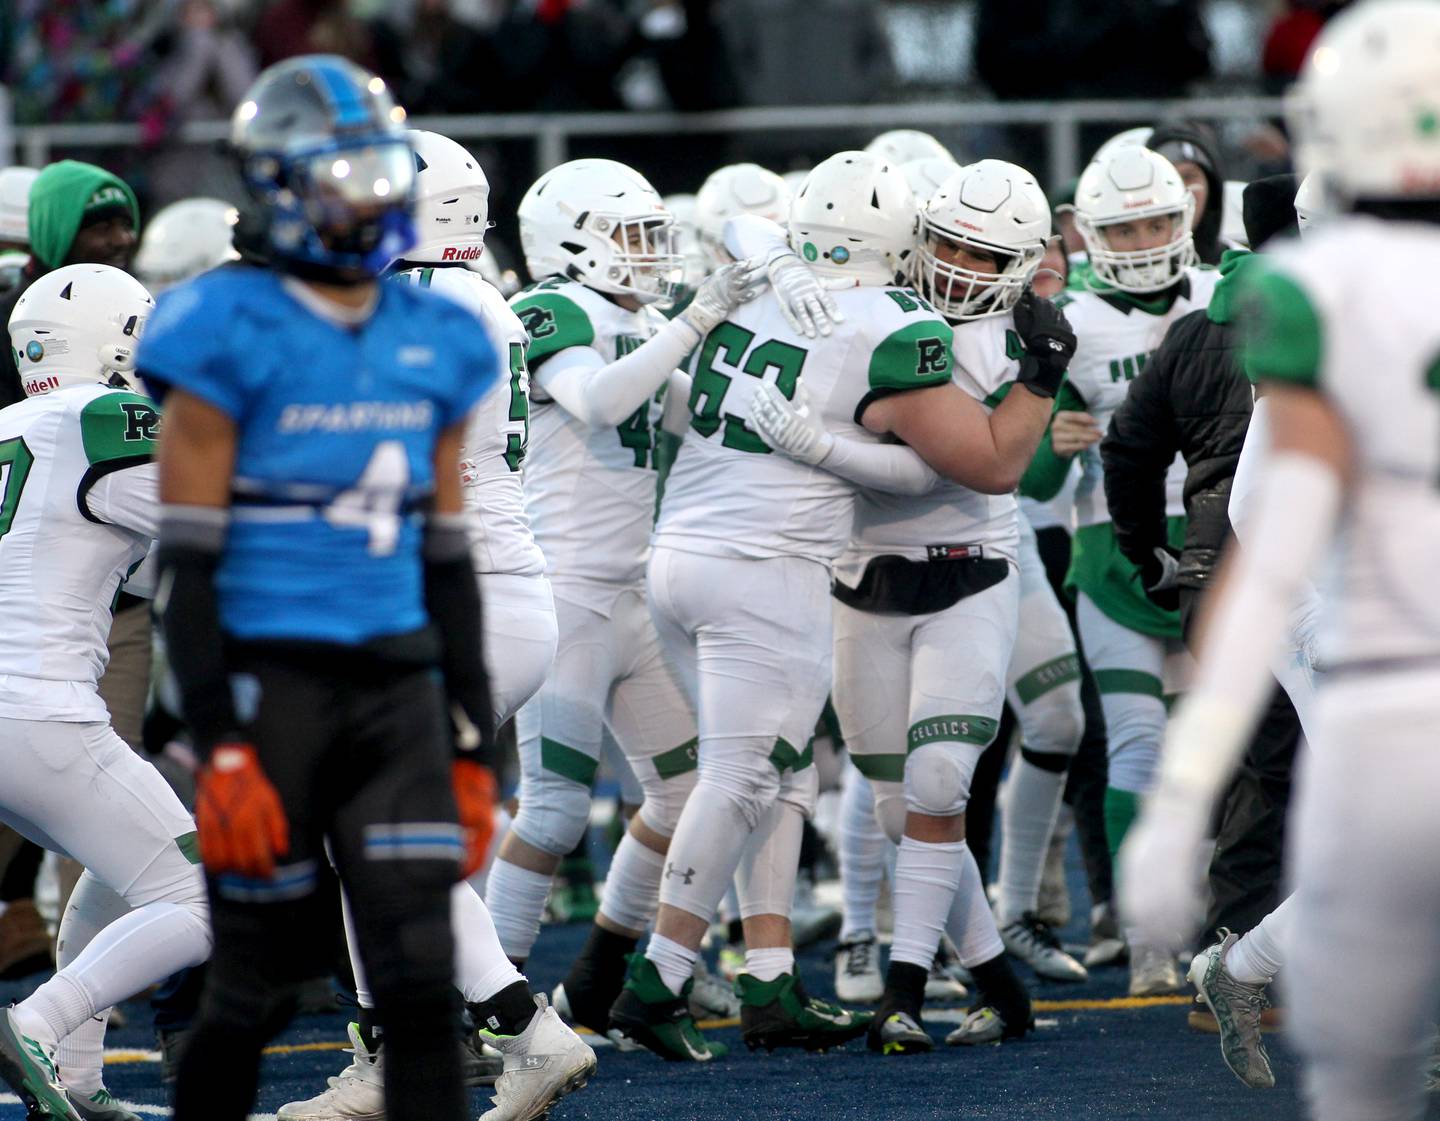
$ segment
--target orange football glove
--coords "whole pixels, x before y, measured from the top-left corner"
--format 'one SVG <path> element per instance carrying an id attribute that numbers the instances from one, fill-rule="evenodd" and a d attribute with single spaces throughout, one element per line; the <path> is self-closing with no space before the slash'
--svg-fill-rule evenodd
<path id="1" fill-rule="evenodd" d="M 489 768 L 469 759 L 456 759 L 452 766 L 452 780 L 460 824 L 464 833 L 465 851 L 462 861 L 461 878 L 468 878 L 483 867 L 494 834 L 494 809 L 497 799 L 497 786 L 494 774 Z"/>
<path id="2" fill-rule="evenodd" d="M 289 827 L 278 793 L 261 768 L 253 746 L 242 741 L 218 744 L 197 779 L 196 816 L 202 859 L 208 872 L 215 874 L 227 872 L 266 878 L 274 873 L 276 857 L 289 849 Z"/>

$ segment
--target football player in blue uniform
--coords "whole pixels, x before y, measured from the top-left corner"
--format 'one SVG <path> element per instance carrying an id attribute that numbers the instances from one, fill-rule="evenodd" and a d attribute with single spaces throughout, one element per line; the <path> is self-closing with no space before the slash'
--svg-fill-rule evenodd
<path id="1" fill-rule="evenodd" d="M 472 315 L 422 289 L 376 283 L 380 271 L 410 245 L 414 155 L 398 109 L 381 79 L 336 56 L 305 56 L 280 62 L 260 75 L 233 115 L 232 141 L 261 226 L 270 266 L 220 269 L 165 293 L 137 357 L 143 378 L 168 408 L 161 446 L 160 602 L 171 659 L 199 756 L 197 823 L 211 900 L 216 945 L 199 1015 L 180 1065 L 174 1112 L 179 1121 L 243 1121 L 253 1102 L 261 1049 L 289 1014 L 298 981 L 322 973 L 334 914 L 314 885 L 328 850 L 352 906 L 361 954 L 387 1045 L 386 1106 L 391 1121 L 460 1121 L 466 1110 L 455 1038 L 449 887 L 478 865 L 489 838 L 494 791 L 490 694 L 480 650 L 480 604 L 461 513 L 458 460 L 466 415 L 500 377 L 495 349 Z"/>

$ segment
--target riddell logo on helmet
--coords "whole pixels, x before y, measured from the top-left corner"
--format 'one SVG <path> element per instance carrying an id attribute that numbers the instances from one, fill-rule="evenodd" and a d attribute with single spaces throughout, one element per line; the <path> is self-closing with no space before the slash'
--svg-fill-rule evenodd
<path id="1" fill-rule="evenodd" d="M 24 390 L 27 395 L 31 396 L 45 393 L 60 386 L 59 379 L 53 375 L 40 378 L 32 378 L 25 381 Z"/>
<path id="2" fill-rule="evenodd" d="M 447 247 L 443 250 L 442 261 L 462 261 L 475 260 L 482 256 L 483 248 L 476 246 L 461 248 Z"/>

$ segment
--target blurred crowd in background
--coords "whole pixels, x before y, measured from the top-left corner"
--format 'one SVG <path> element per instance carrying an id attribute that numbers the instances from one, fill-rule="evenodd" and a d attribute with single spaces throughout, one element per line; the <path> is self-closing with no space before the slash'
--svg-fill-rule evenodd
<path id="1" fill-rule="evenodd" d="M 1088 98 L 1150 99 L 1277 92 L 1292 80 L 1314 35 L 1345 0 L 269 0 L 10 0 L 0 7 L 0 79 L 9 89 L 14 123 L 141 122 L 143 145 L 105 148 L 56 147 L 50 156 L 77 156 L 107 167 L 134 185 L 145 214 L 175 199 L 198 194 L 239 200 L 228 160 L 176 141 L 184 121 L 224 119 L 261 68 L 286 57 L 311 52 L 340 53 L 385 76 L 411 115 L 719 108 L 874 103 L 962 97 L 1001 101 Z M 605 154 L 640 167 L 662 192 L 694 191 L 713 167 L 740 159 L 796 171 L 840 148 L 862 144 L 873 128 L 848 137 L 839 132 L 606 138 L 571 143 L 570 157 Z M 1272 123 L 1232 124 L 1213 138 L 1227 177 L 1249 179 L 1286 168 L 1285 140 Z M 1042 170 L 1047 157 L 1042 130 L 957 124 L 932 130 L 957 154 L 979 149 Z M 532 140 L 488 142 L 466 137 L 488 172 L 500 214 L 508 213 L 536 171 Z M 1084 151 L 1123 125 L 1110 121 L 1081 139 Z M 1136 124 L 1153 123 L 1153 114 L 1137 110 Z M 1063 197 L 1065 184 L 1051 181 L 1046 188 Z M 502 257 L 509 230 L 495 238 Z"/>

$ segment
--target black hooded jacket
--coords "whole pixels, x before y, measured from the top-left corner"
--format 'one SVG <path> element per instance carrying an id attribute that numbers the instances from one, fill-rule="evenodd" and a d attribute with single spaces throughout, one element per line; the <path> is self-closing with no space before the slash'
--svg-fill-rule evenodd
<path id="1" fill-rule="evenodd" d="M 1197 216 L 1193 231 L 1196 250 L 1201 263 L 1217 266 L 1227 246 L 1220 239 L 1224 202 L 1224 174 L 1215 149 L 1215 137 L 1205 128 L 1186 125 L 1163 125 L 1156 128 L 1146 146 L 1164 155 L 1173 163 L 1187 160 L 1196 163 L 1204 172 L 1208 185 L 1207 200 L 1204 212 Z"/>

